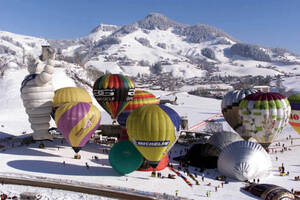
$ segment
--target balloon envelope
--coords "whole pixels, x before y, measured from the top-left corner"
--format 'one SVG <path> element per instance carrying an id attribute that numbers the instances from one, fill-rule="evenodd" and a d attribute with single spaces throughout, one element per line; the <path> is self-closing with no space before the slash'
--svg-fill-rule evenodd
<path id="1" fill-rule="evenodd" d="M 263 177 L 269 175 L 272 169 L 272 164 L 271 159 L 269 155 L 260 144 L 255 143 L 247 141 L 239 141 L 232 143 L 225 147 L 221 153 L 218 159 L 218 171 L 224 175 L 241 181 L 250 180 Z"/>
<path id="2" fill-rule="evenodd" d="M 242 90 L 238 90 L 230 91 L 223 97 L 221 105 L 222 113 L 225 119 L 231 127 L 245 139 L 247 140 L 250 136 L 245 134 L 248 132 L 244 131 L 242 124 L 242 121 L 239 114 L 239 104 L 246 96 L 257 92 L 257 90 L 253 89 L 244 89 Z"/>
<path id="3" fill-rule="evenodd" d="M 127 119 L 126 126 L 129 138 L 132 142 L 145 158 L 149 161 L 150 165 L 153 164 L 153 166 L 157 165 L 161 159 L 165 156 L 178 139 L 181 120 L 178 114 L 172 109 L 163 105 L 159 105 L 152 104 L 148 105 L 145 105 L 138 108 L 131 113 Z"/>
<path id="4" fill-rule="evenodd" d="M 209 138 L 208 143 L 214 146 L 219 150 L 218 154 L 228 145 L 234 142 L 238 141 L 242 141 L 243 139 L 240 135 L 234 132 L 222 131 L 224 132 L 219 132 L 214 134 Z"/>
<path id="5" fill-rule="evenodd" d="M 289 123 L 298 134 L 300 134 L 300 94 L 295 94 L 290 96 L 289 96 L 288 100 L 289 100 L 291 107 L 291 113 L 289 121 Z"/>
<path id="6" fill-rule="evenodd" d="M 125 126 L 126 126 L 126 121 L 130 113 L 134 110 L 143 105 L 150 104 L 159 104 L 159 100 L 151 93 L 143 90 L 136 90 L 133 97 L 133 100 L 129 101 L 128 105 L 125 108 L 122 113 L 118 116 L 117 120 L 120 125 Z"/>
<path id="7" fill-rule="evenodd" d="M 259 92 L 247 96 L 240 102 L 239 107 L 239 113 L 243 120 L 243 125 L 245 128 L 245 130 L 261 144 L 266 147 L 275 139 L 282 133 L 283 128 L 287 125 L 289 118 L 291 110 L 290 104 L 286 97 L 278 93 L 263 93 Z"/>
<path id="8" fill-rule="evenodd" d="M 51 115 L 54 120 L 55 111 L 57 110 L 59 106 L 63 105 L 64 103 L 77 102 L 86 102 L 90 104 L 92 104 L 92 100 L 90 96 L 87 91 L 82 88 L 76 87 L 65 87 L 63 88 L 57 89 L 54 94 L 52 107 L 52 111 Z"/>
<path id="9" fill-rule="evenodd" d="M 111 165 L 115 170 L 121 174 L 126 174 L 130 173 L 134 171 L 140 167 L 143 161 L 143 158 L 139 151 L 137 150 L 133 144 L 129 141 L 124 140 L 114 144 L 109 153 L 109 161 Z"/>
<path id="10" fill-rule="evenodd" d="M 108 74 L 103 76 L 102 76 L 95 81 L 93 88 L 93 93 L 98 103 L 110 114 L 112 119 L 115 120 L 118 116 L 125 108 L 127 106 L 128 102 L 132 100 L 134 95 L 135 88 L 133 83 L 131 79 L 128 78 L 128 77 L 121 74 Z"/>
<path id="11" fill-rule="evenodd" d="M 100 123 L 100 111 L 94 105 L 84 102 L 75 102 L 71 103 L 66 103 L 59 107 L 55 113 L 55 119 L 57 127 L 69 144 L 73 147 L 83 147 L 97 129 Z"/>
<path id="12" fill-rule="evenodd" d="M 90 95 L 89 95 L 87 91 L 82 88 L 76 87 L 63 87 L 65 88 L 61 88 L 55 91 L 55 94 L 53 100 L 53 108 L 56 108 L 65 103 L 76 102 L 86 102 L 90 104 L 92 104 L 92 100 Z"/>

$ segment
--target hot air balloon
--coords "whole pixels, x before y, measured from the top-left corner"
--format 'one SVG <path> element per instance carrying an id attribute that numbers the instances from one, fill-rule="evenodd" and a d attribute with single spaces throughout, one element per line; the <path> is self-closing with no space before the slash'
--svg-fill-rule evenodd
<path id="1" fill-rule="evenodd" d="M 289 100 L 291 107 L 291 113 L 289 121 L 289 123 L 293 128 L 296 132 L 300 134 L 300 94 L 294 94 L 290 96 L 289 96 L 288 100 Z"/>
<path id="2" fill-rule="evenodd" d="M 126 140 L 114 144 L 109 153 L 109 161 L 111 165 L 115 170 L 121 174 L 126 174 L 130 173 L 134 171 L 140 167 L 143 161 L 143 158 L 141 154 L 130 141 Z"/>
<path id="3" fill-rule="evenodd" d="M 216 155 L 219 155 L 222 150 L 228 145 L 234 142 L 238 141 L 242 141 L 243 139 L 240 135 L 234 132 L 224 131 L 223 132 L 219 132 L 214 134 L 209 138 L 208 143 L 214 146 L 218 149 L 218 154 Z"/>
<path id="4" fill-rule="evenodd" d="M 133 100 L 129 101 L 128 105 L 125 108 L 122 113 L 118 116 L 117 120 L 120 125 L 122 126 L 126 126 L 126 121 L 130 113 L 134 110 L 143 105 L 150 104 L 159 104 L 159 100 L 151 93 L 143 90 L 136 90 L 133 97 Z"/>
<path id="5" fill-rule="evenodd" d="M 53 140 L 52 136 L 49 134 L 48 130 L 50 126 L 50 115 L 52 107 L 51 108 L 54 94 L 52 83 L 52 75 L 54 71 L 54 64 L 52 60 L 48 60 L 47 64 L 45 66 L 40 60 L 36 60 L 35 66 L 28 66 L 28 70 L 30 75 L 26 76 L 22 83 L 21 88 L 21 96 L 26 112 L 29 117 L 29 122 L 31 123 L 31 127 L 33 131 L 33 140 Z"/>
<path id="6" fill-rule="evenodd" d="M 67 141 L 72 147 L 76 153 L 75 158 L 80 158 L 77 154 L 80 150 L 86 143 L 90 139 L 92 135 L 97 129 L 100 123 L 100 112 L 97 107 L 91 104 L 84 102 L 73 102 L 71 103 L 66 103 L 61 106 L 56 110 L 55 115 L 55 120 L 57 127 Z"/>
<path id="7" fill-rule="evenodd" d="M 278 93 L 263 93 L 259 92 L 247 96 L 240 102 L 239 107 L 239 113 L 242 118 L 244 127 L 247 132 L 261 144 L 265 147 L 268 147 L 272 141 L 278 137 L 278 135 L 282 133 L 283 128 L 287 125 L 289 118 L 291 110 L 290 104 L 286 97 Z"/>
<path id="8" fill-rule="evenodd" d="M 131 113 L 128 118 L 126 122 L 126 126 L 128 134 L 130 140 L 141 153 L 144 157 L 144 158 L 148 160 L 150 165 L 155 169 L 159 162 L 168 152 L 178 139 L 179 135 L 179 131 L 181 120 L 178 114 L 172 109 L 166 106 L 158 104 L 159 105 L 152 104 L 148 105 L 144 105 L 138 108 Z"/>
<path id="9" fill-rule="evenodd" d="M 143 90 L 136 90 L 134 94 L 133 100 L 129 102 L 125 109 L 123 111 L 118 117 L 117 120 L 120 125 L 123 126 L 122 131 L 120 134 L 120 136 L 119 141 L 124 140 L 128 140 L 128 136 L 126 128 L 124 128 L 126 125 L 126 121 L 130 113 L 134 110 L 143 105 L 150 104 L 159 104 L 159 100 L 151 93 Z M 148 171 L 146 169 L 146 167 L 150 165 L 148 164 L 146 159 L 145 158 L 142 166 L 140 170 L 144 171 Z M 164 168 L 160 166 L 165 166 L 163 163 L 168 162 L 168 158 L 165 158 L 164 161 L 159 167 L 161 167 L 158 169 Z M 149 170 L 153 168 L 149 167 Z"/>
<path id="10" fill-rule="evenodd" d="M 89 95 L 87 91 L 82 88 L 76 87 L 66 87 L 58 89 L 55 92 L 53 100 L 53 105 L 51 106 L 55 109 L 56 109 L 60 106 L 65 103 L 76 102 L 86 102 L 90 104 L 92 104 L 92 100 L 90 95 Z"/>
<path id="11" fill-rule="evenodd" d="M 240 188 L 242 189 L 261 199 L 268 200 L 296 200 L 300 198 L 295 197 L 295 196 L 292 192 L 287 189 L 277 185 L 269 184 L 257 184 L 253 183 L 249 185 L 244 186 L 246 187 Z"/>
<path id="12" fill-rule="evenodd" d="M 247 141 L 239 141 L 232 143 L 225 147 L 219 156 L 218 161 L 218 171 L 225 176 L 233 178 L 242 181 L 250 180 L 262 177 L 268 176 L 272 168 L 272 164 L 270 156 L 260 144 L 255 143 Z"/>
<path id="13" fill-rule="evenodd" d="M 246 140 L 247 140 L 251 137 L 247 134 L 247 132 L 243 130 L 242 121 L 239 115 L 239 105 L 240 101 L 244 99 L 247 95 L 252 94 L 257 92 L 257 90 L 253 89 L 245 89 L 241 90 L 236 90 L 230 91 L 223 97 L 221 105 L 222 113 L 224 117 L 224 118 L 233 129 L 238 133 Z"/>
<path id="14" fill-rule="evenodd" d="M 135 88 L 133 83 L 131 79 L 128 78 L 128 77 L 121 74 L 108 74 L 102 76 L 95 81 L 93 88 L 93 93 L 98 103 L 110 114 L 112 119 L 113 119 L 113 124 L 115 123 L 117 118 L 122 111 L 124 110 L 128 103 L 130 101 L 133 99 Z"/>

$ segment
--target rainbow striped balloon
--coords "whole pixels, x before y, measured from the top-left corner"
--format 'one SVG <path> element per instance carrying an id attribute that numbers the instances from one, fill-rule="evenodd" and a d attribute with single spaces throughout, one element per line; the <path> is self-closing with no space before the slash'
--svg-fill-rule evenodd
<path id="1" fill-rule="evenodd" d="M 134 95 L 135 87 L 131 79 L 121 74 L 108 74 L 103 76 L 102 76 L 95 81 L 93 88 L 93 92 L 94 96 L 99 104 L 110 114 L 112 119 L 116 120 L 119 114 L 124 110 L 128 103 L 128 102 L 132 100 Z"/>
<path id="2" fill-rule="evenodd" d="M 126 121 L 130 113 L 134 110 L 143 105 L 150 104 L 159 104 L 159 100 L 151 93 L 143 90 L 136 90 L 132 101 L 129 102 L 122 113 L 118 116 L 117 120 L 120 125 L 125 126 L 126 126 Z"/>
<path id="3" fill-rule="evenodd" d="M 56 110 L 55 115 L 55 121 L 58 128 L 65 138 L 70 145 L 74 148 L 83 147 L 97 129 L 100 123 L 101 116 L 100 115 L 100 111 L 94 105 L 84 102 L 74 102 L 70 103 L 66 103 L 61 106 Z"/>

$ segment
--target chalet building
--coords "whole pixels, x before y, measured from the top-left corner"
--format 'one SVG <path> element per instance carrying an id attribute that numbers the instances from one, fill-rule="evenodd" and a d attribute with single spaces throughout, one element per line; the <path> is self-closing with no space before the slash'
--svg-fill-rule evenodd
<path id="1" fill-rule="evenodd" d="M 261 92 L 270 92 L 270 86 L 266 86 L 262 85 L 263 86 L 254 86 L 253 89 L 255 89 Z"/>

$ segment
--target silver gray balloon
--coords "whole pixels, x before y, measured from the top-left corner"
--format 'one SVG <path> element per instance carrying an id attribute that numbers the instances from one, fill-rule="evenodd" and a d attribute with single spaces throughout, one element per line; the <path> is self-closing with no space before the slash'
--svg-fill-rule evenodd
<path id="1" fill-rule="evenodd" d="M 50 114 L 52 110 L 52 106 L 54 94 L 54 90 L 52 84 L 52 75 L 54 71 L 54 68 L 52 60 L 49 60 L 45 66 L 41 61 L 37 60 L 34 66 L 28 68 L 30 75 L 26 76 L 22 83 L 21 90 L 21 96 L 26 112 L 29 117 L 29 122 L 31 123 L 31 127 L 33 131 L 33 140 L 41 140 L 52 139 L 52 136 L 48 132 L 50 125 L 49 123 L 51 118 Z"/>
<path id="2" fill-rule="evenodd" d="M 236 90 L 230 91 L 223 97 L 221 105 L 222 115 L 223 113 L 224 118 L 232 128 L 246 140 L 250 137 L 247 133 L 242 125 L 243 121 L 239 115 L 239 104 L 246 96 L 257 92 L 257 90 L 253 89 L 245 89 L 241 90 Z"/>
<path id="3" fill-rule="evenodd" d="M 225 147 L 221 153 L 218 159 L 218 171 L 222 174 L 226 176 L 237 180 L 244 181 L 264 177 L 269 175 L 272 168 L 272 164 L 270 156 L 260 144 L 247 141 L 237 141 Z"/>
<path id="4" fill-rule="evenodd" d="M 214 134 L 209 138 L 208 143 L 218 148 L 219 149 L 219 153 L 228 145 L 234 142 L 239 141 L 243 141 L 243 138 L 238 134 L 234 132 L 226 131 L 222 131 L 224 132 L 219 132 Z"/>

